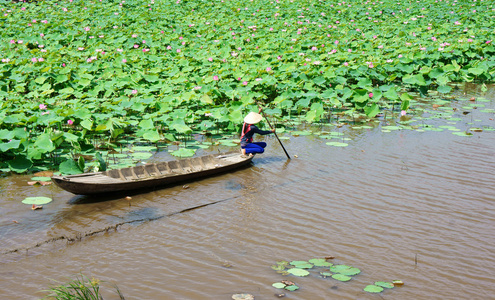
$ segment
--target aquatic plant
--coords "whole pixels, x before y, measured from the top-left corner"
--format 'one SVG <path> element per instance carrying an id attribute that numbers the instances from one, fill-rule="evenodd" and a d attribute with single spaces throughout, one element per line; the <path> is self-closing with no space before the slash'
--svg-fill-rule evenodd
<path id="1" fill-rule="evenodd" d="M 307 261 L 300 261 L 298 260 L 289 262 L 285 261 L 280 261 L 270 267 L 281 275 L 292 275 L 298 277 L 304 277 L 309 276 L 312 274 L 324 279 L 329 277 L 338 281 L 345 282 L 350 281 L 355 276 L 361 273 L 360 269 L 350 266 L 342 264 L 335 265 L 327 260 L 334 257 L 328 257 L 326 258 L 314 258 Z M 372 285 L 367 286 L 362 290 L 372 293 L 380 293 L 385 289 L 389 289 L 405 284 L 400 280 L 395 280 L 392 282 L 377 281 Z M 271 285 L 275 288 L 291 291 L 298 290 L 300 287 L 293 282 L 288 280 L 282 280 Z M 326 270 L 322 270 L 322 268 L 329 268 Z"/>
<path id="2" fill-rule="evenodd" d="M 100 280 L 94 278 L 90 279 L 82 274 L 81 275 L 72 280 L 67 283 L 65 283 L 52 287 L 47 291 L 51 293 L 42 299 L 65 300 L 102 300 L 103 298 L 100 291 L 101 284 Z M 117 294 L 120 299 L 123 300 L 125 299 L 120 291 L 117 286 L 114 286 Z"/>
<path id="3" fill-rule="evenodd" d="M 409 115 L 415 93 L 426 97 L 432 90 L 444 96 L 452 91 L 452 82 L 492 83 L 495 79 L 493 35 L 495 9 L 491 2 L 470 1 L 466 4 L 431 0 L 402 2 L 400 6 L 391 0 L 375 2 L 343 3 L 300 1 L 256 1 L 248 5 L 236 0 L 213 3 L 206 1 L 143 1 L 130 0 L 120 3 L 109 1 L 70 1 L 3 2 L 0 6 L 0 54 L 0 154 L 2 170 L 22 173 L 35 168 L 56 168 L 65 161 L 74 160 L 74 154 L 99 150 L 115 151 L 122 145 L 117 141 L 131 137 L 144 144 L 172 143 L 182 139 L 185 143 L 191 135 L 215 131 L 229 134 L 237 130 L 245 112 L 256 109 L 255 99 L 272 109 L 271 114 L 283 122 L 290 123 L 297 117 L 304 122 L 315 123 L 327 118 L 370 120 L 384 112 L 399 109 Z M 193 149 L 186 146 L 173 155 L 192 155 Z M 345 146 L 345 142 L 329 142 L 333 146 Z"/>

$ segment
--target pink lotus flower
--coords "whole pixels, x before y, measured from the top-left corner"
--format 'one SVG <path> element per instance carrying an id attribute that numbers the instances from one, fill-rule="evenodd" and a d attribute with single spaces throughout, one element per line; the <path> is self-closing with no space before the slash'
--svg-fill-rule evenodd
<path id="1" fill-rule="evenodd" d="M 62 63 L 62 67 L 65 67 L 67 65 L 64 63 Z"/>
<path id="2" fill-rule="evenodd" d="M 176 52 L 179 53 L 181 52 L 181 49 L 177 49 Z"/>
<path id="3" fill-rule="evenodd" d="M 138 93 L 139 92 L 135 89 L 130 92 L 134 95 Z"/>
<path id="4" fill-rule="evenodd" d="M 312 51 L 316 51 L 317 49 L 318 48 L 313 46 L 311 49 Z"/>
<path id="5" fill-rule="evenodd" d="M 350 64 L 348 62 L 344 62 L 343 64 L 344 66 L 348 66 Z"/>
<path id="6" fill-rule="evenodd" d="M 212 57 L 208 58 L 208 61 L 212 62 L 214 60 L 211 58 Z"/>
<path id="7" fill-rule="evenodd" d="M 246 82 L 245 80 L 242 84 L 245 86 L 248 84 L 247 80 Z"/>
<path id="8" fill-rule="evenodd" d="M 373 97 L 373 93 L 369 93 L 368 95 L 370 99 L 371 98 Z"/>
<path id="9" fill-rule="evenodd" d="M 132 37 L 135 38 L 138 36 L 135 34 L 133 34 Z"/>
<path id="10" fill-rule="evenodd" d="M 40 110 L 44 110 L 48 107 L 44 104 L 39 104 L 39 108 Z"/>
<path id="11" fill-rule="evenodd" d="M 400 114 L 401 116 L 405 116 L 407 112 L 404 110 L 402 110 Z"/>
<path id="12" fill-rule="evenodd" d="M 68 125 L 73 125 L 74 121 L 73 123 L 73 120 L 69 119 L 67 122 Z"/>
<path id="13" fill-rule="evenodd" d="M 90 31 L 90 27 L 84 27 L 84 29 L 86 32 Z"/>
<path id="14" fill-rule="evenodd" d="M 213 75 L 213 80 L 218 81 L 219 79 L 219 78 L 216 74 L 214 77 Z"/>
<path id="15" fill-rule="evenodd" d="M 122 63 L 127 63 L 127 60 L 126 59 L 122 59 Z"/>
<path id="16" fill-rule="evenodd" d="M 140 46 L 136 44 L 132 47 L 137 48 Z"/>
<path id="17" fill-rule="evenodd" d="M 270 72 L 272 70 L 271 67 L 267 67 L 266 70 L 268 72 Z"/>
<path id="18" fill-rule="evenodd" d="M 34 63 L 36 63 L 38 61 L 37 58 L 33 58 L 30 60 Z"/>

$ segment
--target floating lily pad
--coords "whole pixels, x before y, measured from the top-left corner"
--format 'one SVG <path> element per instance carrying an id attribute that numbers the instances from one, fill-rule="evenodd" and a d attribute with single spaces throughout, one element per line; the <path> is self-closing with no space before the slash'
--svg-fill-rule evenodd
<path id="1" fill-rule="evenodd" d="M 290 286 L 285 286 L 285 289 L 289 291 L 294 291 L 299 289 L 299 287 L 295 285 L 288 285 Z"/>
<path id="2" fill-rule="evenodd" d="M 472 133 L 462 132 L 452 132 L 452 134 L 459 136 L 470 136 L 474 135 Z"/>
<path id="3" fill-rule="evenodd" d="M 330 272 L 320 272 L 320 275 L 324 277 L 329 277 L 335 274 L 332 273 Z"/>
<path id="4" fill-rule="evenodd" d="M 335 265 L 330 268 L 331 273 L 332 272 L 337 273 L 344 275 L 352 276 L 355 275 L 359 274 L 361 271 L 357 268 L 345 265 Z"/>
<path id="5" fill-rule="evenodd" d="M 385 130 L 399 130 L 402 128 L 398 126 L 394 126 L 390 125 L 388 126 L 382 126 L 382 129 Z"/>
<path id="6" fill-rule="evenodd" d="M 286 286 L 285 284 L 280 282 L 275 282 L 277 283 L 273 283 L 272 286 L 276 288 L 281 289 L 285 288 Z"/>
<path id="7" fill-rule="evenodd" d="M 383 288 L 379 286 L 373 285 L 368 285 L 368 286 L 364 288 L 364 291 L 372 293 L 379 293 L 383 291 Z"/>
<path id="8" fill-rule="evenodd" d="M 347 143 L 339 142 L 327 142 L 326 145 L 338 147 L 345 147 L 349 145 Z"/>
<path id="9" fill-rule="evenodd" d="M 309 269 L 313 267 L 314 266 L 310 263 L 306 261 L 293 261 L 289 263 L 297 268 L 305 269 Z"/>
<path id="10" fill-rule="evenodd" d="M 53 200 L 52 199 L 47 197 L 28 197 L 23 200 L 22 199 L 22 203 L 31 205 L 33 204 L 37 205 L 41 205 L 49 203 Z"/>
<path id="11" fill-rule="evenodd" d="M 390 282 L 376 281 L 378 282 L 374 282 L 374 285 L 385 288 L 388 288 L 389 289 L 394 287 L 394 284 Z"/>
<path id="12" fill-rule="evenodd" d="M 194 149 L 193 149 L 179 148 L 181 149 L 171 152 L 172 155 L 179 157 L 190 157 L 194 156 L 196 150 Z"/>
<path id="13" fill-rule="evenodd" d="M 145 152 L 136 152 L 132 154 L 132 156 L 134 159 L 145 160 L 151 158 L 153 155 L 153 153 Z"/>
<path id="14" fill-rule="evenodd" d="M 294 136 L 307 136 L 312 134 L 311 132 L 307 131 L 294 131 L 290 133 Z"/>
<path id="15" fill-rule="evenodd" d="M 346 275 L 340 274 L 335 274 L 331 276 L 333 277 L 332 278 L 337 280 L 340 281 L 344 282 L 348 281 L 352 279 L 352 277 Z"/>
<path id="16" fill-rule="evenodd" d="M 287 272 L 293 275 L 297 276 L 302 277 L 306 276 L 310 274 L 308 271 L 298 268 L 294 268 L 287 270 Z"/>
<path id="17" fill-rule="evenodd" d="M 311 259 L 310 258 L 309 263 L 311 263 L 315 266 L 320 267 L 328 267 L 333 266 L 333 264 L 328 262 L 323 258 L 314 258 L 316 259 Z"/>
<path id="18" fill-rule="evenodd" d="M 31 180 L 34 181 L 40 181 L 47 182 L 51 181 L 51 178 L 49 177 L 32 177 Z"/>

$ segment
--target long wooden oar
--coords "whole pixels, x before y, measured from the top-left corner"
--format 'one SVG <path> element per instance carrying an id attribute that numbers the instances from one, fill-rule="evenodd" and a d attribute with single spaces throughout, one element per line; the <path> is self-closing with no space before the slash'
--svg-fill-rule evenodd
<path id="1" fill-rule="evenodd" d="M 277 139 L 285 153 L 288 159 L 291 159 L 288 153 L 283 145 L 276 132 L 274 132 L 275 135 Z M 257 102 L 257 104 L 268 124 L 271 129 L 273 129 L 272 125 L 271 125 L 269 120 L 266 116 L 263 110 L 259 104 Z"/>

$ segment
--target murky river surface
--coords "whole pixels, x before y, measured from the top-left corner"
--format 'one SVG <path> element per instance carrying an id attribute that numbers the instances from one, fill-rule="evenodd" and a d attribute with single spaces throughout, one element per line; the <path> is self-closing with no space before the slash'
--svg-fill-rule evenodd
<path id="1" fill-rule="evenodd" d="M 489 299 L 494 297 L 495 244 L 494 236 L 495 214 L 495 132 L 486 130 L 469 137 L 456 136 L 446 127 L 443 132 L 410 130 L 381 131 L 384 121 L 370 129 L 339 128 L 349 139 L 349 147 L 326 146 L 328 140 L 313 136 L 299 136 L 283 141 L 290 155 L 299 156 L 288 162 L 273 136 L 266 139 L 270 145 L 265 154 L 257 156 L 249 168 L 188 184 L 188 189 L 178 186 L 133 196 L 130 202 L 122 198 L 103 201 L 73 195 L 54 186 L 35 187 L 25 184 L 31 176 L 14 176 L 0 179 L 0 278 L 0 299 L 38 299 L 47 294 L 43 290 L 54 284 L 53 280 L 65 282 L 79 273 L 102 280 L 105 299 L 118 299 L 110 283 L 116 284 L 127 299 L 230 299 L 235 293 L 250 293 L 258 299 L 276 299 L 275 294 L 284 293 L 270 285 L 284 279 L 292 280 L 301 288 L 294 292 L 285 292 L 287 299 Z M 279 261 L 305 260 L 334 255 L 333 263 L 350 265 L 363 271 L 347 283 L 319 277 L 314 273 L 307 277 L 282 276 L 269 267 Z M 494 113 L 477 108 L 464 115 L 465 102 L 451 104 L 458 109 L 456 126 L 462 130 L 473 127 L 495 127 Z M 61 240 L 6 255 L 7 250 L 29 247 L 60 236 L 76 237 L 120 223 L 144 219 L 152 220 L 132 223 L 71 243 Z M 376 281 L 389 281 L 401 279 L 405 284 L 377 295 L 364 292 L 363 288 Z M 36 212 L 21 202 L 26 196 L 49 196 L 55 200 Z M 484 109 L 495 108 L 495 92 L 486 97 L 493 101 L 483 103 Z M 435 126 L 449 124 L 448 120 L 430 121 Z M 185 209 L 208 203 L 214 204 L 179 213 Z M 164 159 L 158 155 L 153 159 Z"/>

